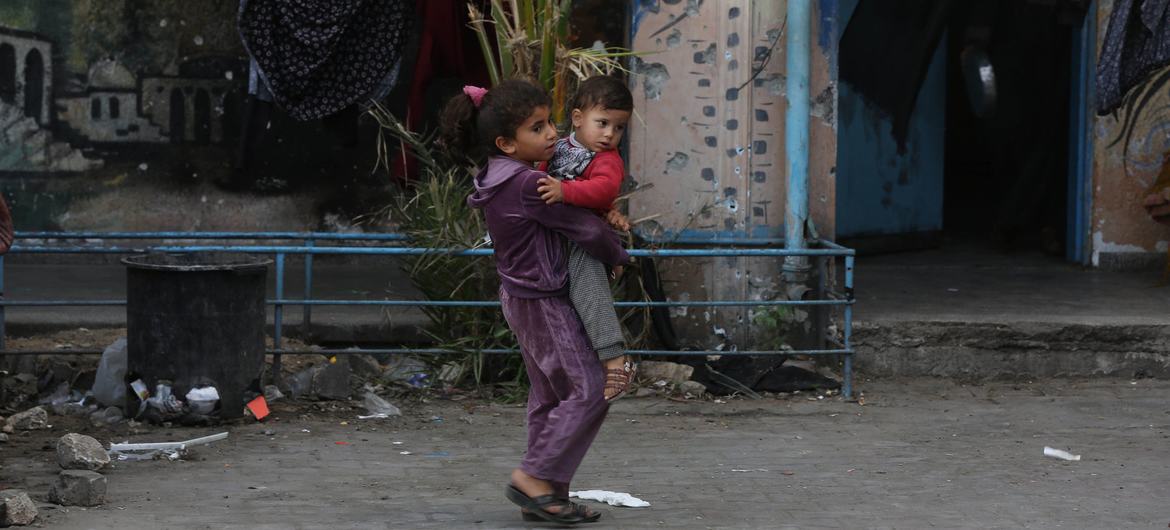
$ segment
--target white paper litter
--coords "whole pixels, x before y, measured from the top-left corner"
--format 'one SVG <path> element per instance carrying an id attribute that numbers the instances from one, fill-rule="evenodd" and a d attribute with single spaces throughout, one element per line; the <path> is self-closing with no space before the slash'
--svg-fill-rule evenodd
<path id="1" fill-rule="evenodd" d="M 1075 455 L 1063 450 L 1061 450 L 1046 446 L 1044 449 L 1044 455 L 1055 458 L 1068 461 L 1081 461 L 1081 455 Z"/>
<path id="2" fill-rule="evenodd" d="M 627 493 L 602 490 L 585 490 L 583 491 L 569 492 L 569 496 L 579 498 L 583 500 L 591 500 L 605 503 L 613 506 L 636 507 L 647 507 L 651 504 L 646 502 Z"/>

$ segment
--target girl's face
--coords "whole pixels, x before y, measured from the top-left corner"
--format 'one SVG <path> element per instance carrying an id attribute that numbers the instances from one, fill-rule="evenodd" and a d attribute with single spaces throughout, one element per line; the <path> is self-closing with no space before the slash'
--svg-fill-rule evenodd
<path id="1" fill-rule="evenodd" d="M 557 130 L 550 120 L 548 106 L 542 106 L 534 109 L 532 113 L 515 132 L 514 138 L 497 137 L 496 142 L 497 147 L 507 156 L 528 163 L 534 163 L 548 160 L 552 157 L 557 137 Z"/>

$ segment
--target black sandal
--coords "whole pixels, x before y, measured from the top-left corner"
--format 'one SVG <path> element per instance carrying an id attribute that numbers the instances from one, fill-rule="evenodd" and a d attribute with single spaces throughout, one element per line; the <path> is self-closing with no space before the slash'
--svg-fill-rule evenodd
<path id="1" fill-rule="evenodd" d="M 586 505 L 569 502 L 573 508 L 573 512 L 582 517 L 582 522 L 589 523 L 598 521 L 601 517 L 602 513 L 598 511 L 590 511 Z M 545 520 L 530 511 L 523 509 L 521 511 L 522 519 L 527 522 L 544 522 Z M 567 498 L 560 499 L 568 502 Z"/>
<path id="2" fill-rule="evenodd" d="M 583 522 L 584 518 L 575 506 L 567 500 L 552 494 L 530 497 L 513 485 L 509 484 L 506 489 L 506 497 L 512 502 L 525 509 L 529 510 L 529 514 L 538 518 L 538 520 L 560 524 L 571 525 Z M 546 508 L 561 506 L 560 512 L 551 512 Z"/>

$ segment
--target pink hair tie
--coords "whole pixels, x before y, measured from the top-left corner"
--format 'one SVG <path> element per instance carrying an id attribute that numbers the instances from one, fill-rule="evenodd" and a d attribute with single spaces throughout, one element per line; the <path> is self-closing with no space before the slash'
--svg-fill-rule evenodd
<path id="1" fill-rule="evenodd" d="M 464 94 L 471 98 L 473 104 L 476 108 L 480 107 L 484 95 L 489 91 L 485 88 L 467 85 L 462 88 Z"/>

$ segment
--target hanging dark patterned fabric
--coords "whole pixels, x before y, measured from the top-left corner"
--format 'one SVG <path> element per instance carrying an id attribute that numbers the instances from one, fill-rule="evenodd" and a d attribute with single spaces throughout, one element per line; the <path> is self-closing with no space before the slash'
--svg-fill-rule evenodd
<path id="1" fill-rule="evenodd" d="M 304 121 L 325 117 L 355 103 L 364 103 L 396 69 L 412 28 L 413 0 L 245 0 L 241 2 L 238 25 L 244 45 L 259 67 L 260 74 L 280 107 L 295 119 Z"/>
<path id="2" fill-rule="evenodd" d="M 1129 91 L 1145 82 L 1148 76 L 1157 70 L 1170 64 L 1170 0 L 1117 0 L 1113 5 L 1097 67 L 1097 106 L 1099 114 L 1106 114 L 1120 106 Z"/>

